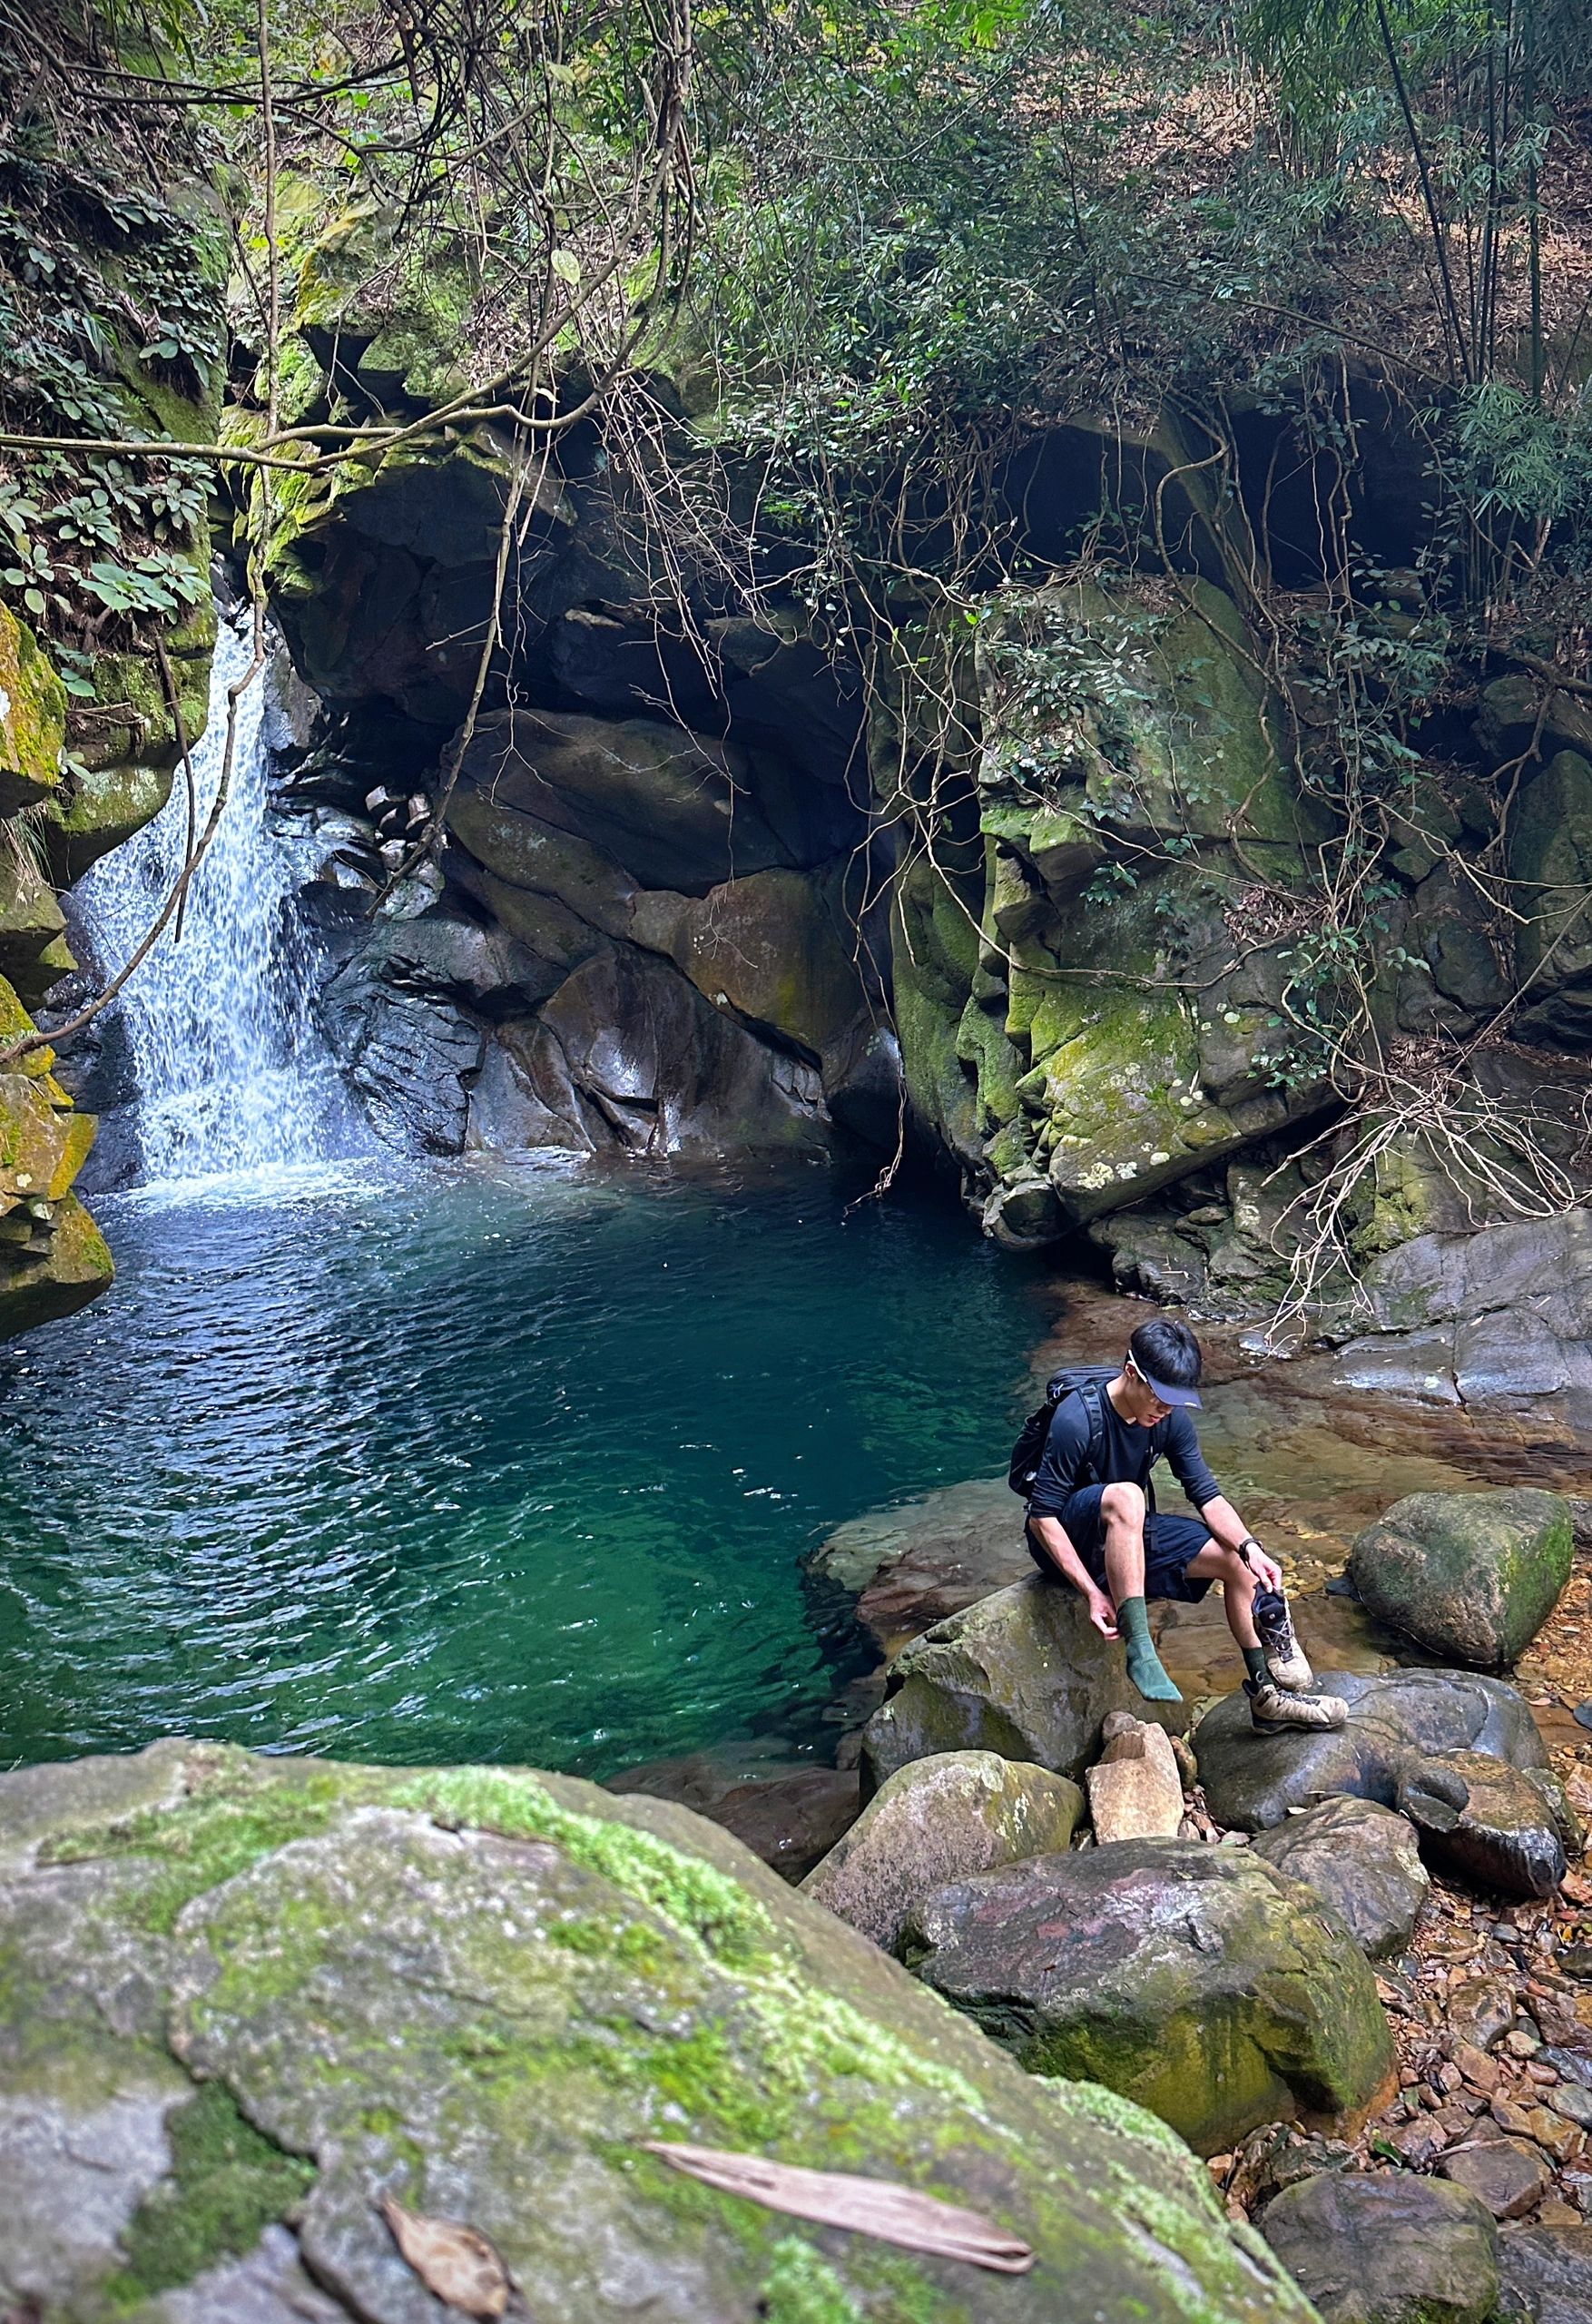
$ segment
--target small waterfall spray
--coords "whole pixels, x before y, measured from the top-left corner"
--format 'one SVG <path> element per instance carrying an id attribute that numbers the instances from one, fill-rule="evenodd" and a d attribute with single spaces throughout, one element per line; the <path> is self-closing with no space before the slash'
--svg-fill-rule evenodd
<path id="1" fill-rule="evenodd" d="M 136 1125 L 145 1179 L 191 1179 L 316 1161 L 363 1149 L 332 1059 L 310 1011 L 310 942 L 293 920 L 290 899 L 302 876 L 290 847 L 268 827 L 269 755 L 263 735 L 265 680 L 262 672 L 239 697 L 231 786 L 215 834 L 189 889 L 180 941 L 172 922 L 115 1003 L 130 1045 L 137 1087 Z M 148 826 L 91 870 L 74 892 L 75 911 L 100 961 L 112 970 L 131 956 L 182 872 L 189 826 L 188 793 L 180 770 L 166 807 Z M 219 788 L 228 714 L 227 689 L 249 666 L 253 644 L 248 621 L 236 629 L 222 618 L 218 629 L 206 728 L 192 754 L 198 829 L 202 831 Z"/>

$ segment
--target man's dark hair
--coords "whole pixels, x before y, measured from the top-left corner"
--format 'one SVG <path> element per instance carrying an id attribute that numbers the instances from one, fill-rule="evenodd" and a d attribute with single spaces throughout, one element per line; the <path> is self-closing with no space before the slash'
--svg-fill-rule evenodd
<path id="1" fill-rule="evenodd" d="M 1203 1369 L 1202 1351 L 1194 1334 L 1186 1324 L 1169 1319 L 1156 1317 L 1137 1326 L 1129 1338 L 1129 1352 L 1142 1374 L 1174 1387 L 1197 1388 Z"/>

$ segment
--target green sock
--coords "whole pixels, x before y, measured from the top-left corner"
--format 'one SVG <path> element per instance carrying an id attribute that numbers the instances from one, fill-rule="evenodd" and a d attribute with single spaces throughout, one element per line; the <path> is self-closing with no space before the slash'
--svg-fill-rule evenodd
<path id="1" fill-rule="evenodd" d="M 1126 1665 L 1129 1677 L 1141 1697 L 1152 1701 L 1181 1701 L 1181 1694 L 1163 1668 L 1151 1640 L 1145 1600 L 1141 1596 L 1122 1600 L 1117 1606 L 1117 1624 L 1126 1646 Z"/>
<path id="2" fill-rule="evenodd" d="M 1265 1652 L 1260 1646 L 1245 1647 L 1241 1649 L 1249 1679 L 1258 1682 L 1264 1682 L 1269 1677 L 1269 1669 Z"/>

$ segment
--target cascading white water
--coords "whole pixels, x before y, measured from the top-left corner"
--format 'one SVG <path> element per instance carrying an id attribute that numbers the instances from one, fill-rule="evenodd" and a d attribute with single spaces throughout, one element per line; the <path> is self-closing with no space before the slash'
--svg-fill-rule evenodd
<path id="1" fill-rule="evenodd" d="M 332 1059 L 310 1009 L 310 945 L 292 917 L 290 899 L 302 876 L 290 847 L 268 824 L 269 756 L 263 733 L 265 679 L 260 672 L 239 695 L 231 779 L 216 832 L 190 886 L 179 939 L 173 919 L 115 1003 L 129 1041 L 137 1088 L 136 1127 L 146 1180 L 192 1179 L 317 1161 L 363 1149 Z M 130 957 L 169 895 L 185 861 L 191 812 L 181 769 L 166 807 L 148 826 L 91 870 L 74 892 L 75 912 L 103 972 L 113 973 Z M 206 730 L 192 753 L 197 830 L 202 832 L 221 781 L 230 686 L 248 669 L 253 649 L 251 624 L 235 628 L 223 618 L 218 627 Z"/>

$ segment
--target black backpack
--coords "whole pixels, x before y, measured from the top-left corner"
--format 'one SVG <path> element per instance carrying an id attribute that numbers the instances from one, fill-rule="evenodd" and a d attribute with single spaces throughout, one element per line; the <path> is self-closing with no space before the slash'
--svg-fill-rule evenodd
<path id="1" fill-rule="evenodd" d="M 1008 1475 L 1009 1489 L 1026 1500 L 1031 1495 L 1042 1461 L 1051 1423 L 1059 1405 L 1071 1394 L 1081 1396 L 1091 1425 L 1086 1458 L 1096 1482 L 1105 1448 L 1105 1420 L 1102 1401 L 1106 1384 L 1115 1377 L 1117 1367 L 1076 1366 L 1060 1368 L 1047 1381 L 1044 1403 L 1026 1420 L 1012 1452 Z"/>

